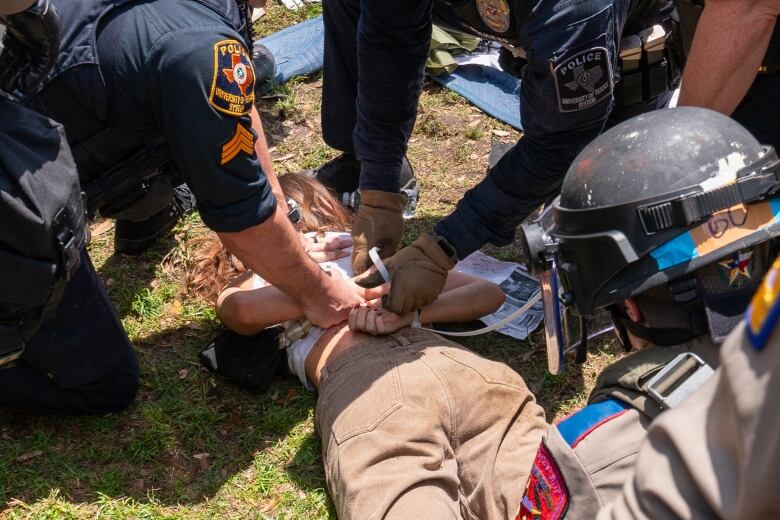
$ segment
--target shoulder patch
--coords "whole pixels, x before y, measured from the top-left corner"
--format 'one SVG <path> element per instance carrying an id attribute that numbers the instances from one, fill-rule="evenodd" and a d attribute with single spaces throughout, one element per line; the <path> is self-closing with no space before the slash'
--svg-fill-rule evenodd
<path id="1" fill-rule="evenodd" d="M 560 470 L 553 456 L 543 441 L 539 447 L 531 470 L 531 474 L 515 520 L 558 520 L 564 517 L 569 505 L 569 492 Z"/>
<path id="2" fill-rule="evenodd" d="M 625 413 L 631 407 L 621 401 L 613 399 L 606 399 L 606 400 L 591 404 L 577 411 L 565 418 L 555 425 L 564 440 L 573 448 L 581 441 L 596 429 L 611 420 Z"/>
<path id="3" fill-rule="evenodd" d="M 780 318 L 780 300 L 778 296 L 780 292 L 780 257 L 778 257 L 769 270 L 752 300 L 746 314 L 746 331 L 749 340 L 754 349 L 760 351 L 765 347 Z"/>
<path id="4" fill-rule="evenodd" d="M 565 54 L 551 64 L 555 81 L 557 98 L 560 112 L 572 112 L 587 109 L 601 101 L 610 97 L 613 90 L 613 84 L 609 54 L 605 47 L 593 47 L 569 56 Z"/>
<path id="5" fill-rule="evenodd" d="M 209 96 L 209 102 L 216 110 L 230 115 L 241 116 L 249 113 L 255 100 L 254 87 L 255 76 L 250 55 L 243 44 L 233 38 L 214 43 L 214 69 L 213 80 Z"/>
<path id="6" fill-rule="evenodd" d="M 250 156 L 254 154 L 254 133 L 237 122 L 235 134 L 222 145 L 220 165 L 224 165 L 236 157 L 239 153 L 243 152 Z"/>

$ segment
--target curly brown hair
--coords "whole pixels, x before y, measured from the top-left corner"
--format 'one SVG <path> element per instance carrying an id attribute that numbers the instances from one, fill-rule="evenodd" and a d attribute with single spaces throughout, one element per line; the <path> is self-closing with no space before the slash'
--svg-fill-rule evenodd
<path id="1" fill-rule="evenodd" d="M 296 227 L 301 231 L 322 233 L 336 231 L 351 231 L 353 215 L 342 206 L 331 192 L 314 178 L 298 174 L 286 174 L 278 178 L 282 190 L 286 197 L 296 202 L 300 209 L 301 218 Z M 185 286 L 187 291 L 197 297 L 215 301 L 222 290 L 233 278 L 247 271 L 242 262 L 228 251 L 213 231 L 208 234 L 197 238 L 190 244 L 195 254 L 194 266 L 185 272 Z"/>

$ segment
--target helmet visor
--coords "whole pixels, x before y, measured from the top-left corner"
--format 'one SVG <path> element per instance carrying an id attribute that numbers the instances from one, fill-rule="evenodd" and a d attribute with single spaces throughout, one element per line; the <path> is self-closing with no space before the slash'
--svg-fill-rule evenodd
<path id="1" fill-rule="evenodd" d="M 554 258 L 549 264 L 549 268 L 541 273 L 539 278 L 543 305 L 545 338 L 548 363 L 548 370 L 551 374 L 558 375 L 562 370 L 564 353 L 582 340 L 582 319 L 578 316 L 574 315 L 570 307 L 563 305 L 560 294 L 562 290 L 557 271 L 557 263 Z"/>

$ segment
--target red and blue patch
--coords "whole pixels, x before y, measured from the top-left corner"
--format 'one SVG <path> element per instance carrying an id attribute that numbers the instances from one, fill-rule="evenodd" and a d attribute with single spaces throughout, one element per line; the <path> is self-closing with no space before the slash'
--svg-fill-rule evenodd
<path id="1" fill-rule="evenodd" d="M 569 505 L 569 492 L 562 474 L 555 460 L 543 441 L 539 447 L 532 467 L 525 493 L 521 501 L 520 508 L 515 520 L 557 520 L 563 517 Z"/>
<path id="2" fill-rule="evenodd" d="M 254 87 L 255 76 L 250 55 L 243 44 L 233 38 L 214 43 L 214 73 L 212 85 L 209 97 L 209 102 L 216 110 L 230 115 L 241 116 L 249 113 L 255 100 Z"/>
<path id="3" fill-rule="evenodd" d="M 531 470 L 531 474 L 515 520 L 558 520 L 564 517 L 569 506 L 570 496 L 565 480 L 552 454 L 543 441 L 539 448 Z M 573 448 L 593 431 L 607 422 L 625 413 L 629 406 L 617 400 L 610 399 L 592 404 L 571 415 L 556 425 L 557 430 L 569 446 Z"/>

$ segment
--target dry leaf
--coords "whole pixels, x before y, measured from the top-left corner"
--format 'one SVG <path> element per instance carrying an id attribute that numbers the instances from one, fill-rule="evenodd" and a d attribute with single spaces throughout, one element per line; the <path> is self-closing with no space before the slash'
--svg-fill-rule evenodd
<path id="1" fill-rule="evenodd" d="M 505 137 L 510 135 L 510 132 L 502 130 L 493 129 L 492 132 L 495 135 L 501 137 Z"/>
<path id="2" fill-rule="evenodd" d="M 208 458 L 209 460 L 210 454 L 205 452 L 203 453 L 194 454 L 193 456 L 199 463 L 201 471 L 205 471 L 209 468 L 209 463 Z"/>
<path id="3" fill-rule="evenodd" d="M 91 229 L 91 233 L 92 237 L 97 237 L 114 228 L 114 221 L 110 219 L 106 219 L 95 226 Z"/>
<path id="4" fill-rule="evenodd" d="M 283 399 L 275 399 L 276 404 L 280 405 L 280 406 L 284 407 L 293 399 L 294 399 L 297 393 L 295 388 L 294 387 L 289 389 L 287 393 Z"/>
<path id="5" fill-rule="evenodd" d="M 18 462 L 25 462 L 38 457 L 42 455 L 44 451 L 40 450 L 37 450 L 23 454 L 15 459 Z"/>
<path id="6" fill-rule="evenodd" d="M 468 127 L 473 127 L 479 124 L 480 124 L 481 120 L 479 119 L 475 119 L 468 123 Z"/>
<path id="7" fill-rule="evenodd" d="M 185 368 L 178 371 L 178 373 L 179 379 L 183 380 L 184 379 L 188 376 L 188 370 L 189 369 Z"/>

